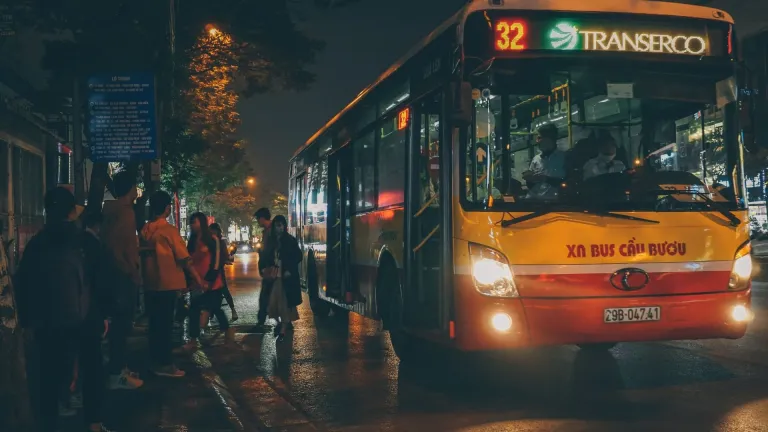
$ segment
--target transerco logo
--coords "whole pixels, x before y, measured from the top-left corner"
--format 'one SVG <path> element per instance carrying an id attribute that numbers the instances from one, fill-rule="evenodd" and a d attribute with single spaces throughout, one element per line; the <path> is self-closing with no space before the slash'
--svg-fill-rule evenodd
<path id="1" fill-rule="evenodd" d="M 560 50 L 574 50 L 577 46 L 579 42 L 579 30 L 574 26 L 567 23 L 559 23 L 551 31 L 549 35 L 550 41 L 552 48 Z"/>
<path id="2" fill-rule="evenodd" d="M 548 41 L 550 49 L 565 51 L 577 50 L 586 51 L 625 52 L 688 55 L 706 55 L 709 49 L 706 35 L 685 35 L 687 34 L 622 29 L 609 31 L 596 29 L 580 28 L 573 24 L 566 22 L 556 23 L 548 32 Z"/>

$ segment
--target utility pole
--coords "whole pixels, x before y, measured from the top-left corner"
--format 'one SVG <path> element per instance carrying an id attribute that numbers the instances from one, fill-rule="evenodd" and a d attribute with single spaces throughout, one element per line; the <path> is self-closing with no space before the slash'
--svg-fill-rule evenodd
<path id="1" fill-rule="evenodd" d="M 84 151 L 82 137 L 83 128 L 82 127 L 82 101 L 81 97 L 79 77 L 75 77 L 73 85 L 72 109 L 71 109 L 73 133 L 74 173 L 74 193 L 77 203 L 81 205 L 85 204 L 86 193 L 85 188 Z"/>

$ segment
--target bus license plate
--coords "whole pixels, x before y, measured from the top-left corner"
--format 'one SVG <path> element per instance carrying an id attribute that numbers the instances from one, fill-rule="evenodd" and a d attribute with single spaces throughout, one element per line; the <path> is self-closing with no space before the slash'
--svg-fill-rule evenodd
<path id="1" fill-rule="evenodd" d="M 604 310 L 604 323 L 616 323 L 635 322 L 660 321 L 660 307 L 632 307 L 630 308 L 609 308 Z"/>

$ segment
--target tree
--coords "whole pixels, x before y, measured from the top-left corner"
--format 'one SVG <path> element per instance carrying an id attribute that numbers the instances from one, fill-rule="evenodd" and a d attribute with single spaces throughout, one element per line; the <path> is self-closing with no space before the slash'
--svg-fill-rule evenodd
<path id="1" fill-rule="evenodd" d="M 239 186 L 235 186 L 219 192 L 214 195 L 211 199 L 211 204 L 215 214 L 225 222 L 221 225 L 226 229 L 230 223 L 234 222 L 239 226 L 245 226 L 250 227 L 254 210 L 258 204 L 259 197 L 245 187 Z"/>
<path id="2" fill-rule="evenodd" d="M 278 192 L 272 191 L 270 194 L 269 208 L 272 215 L 279 215 L 288 216 L 288 201 L 286 195 Z"/>
<path id="3" fill-rule="evenodd" d="M 189 74 L 186 67 L 204 48 L 199 43 L 201 30 L 217 28 L 230 40 L 207 63 L 212 71 L 237 65 L 236 92 L 246 96 L 276 88 L 293 89 L 306 89 L 315 78 L 307 69 L 322 46 L 320 42 L 306 35 L 296 27 L 295 12 L 310 6 L 287 0 L 275 0 L 267 2 L 189 0 L 176 11 L 174 37 L 175 49 L 171 49 L 168 32 L 170 19 L 168 4 L 154 0 L 111 1 L 91 0 L 65 0 L 56 2 L 47 0 L 18 0 L 11 5 L 18 21 L 56 38 L 48 42 L 43 65 L 51 74 L 49 98 L 53 107 L 72 95 L 73 83 L 95 73 L 120 71 L 153 70 L 157 76 L 159 113 L 163 143 L 183 141 L 189 136 L 174 119 L 188 127 L 189 121 L 175 107 L 181 106 L 181 94 L 187 83 L 195 79 L 195 74 L 209 72 L 202 69 Z M 91 182 L 95 187 L 88 199 L 90 205 L 100 209 L 107 170 L 106 165 L 96 164 Z M 164 157 L 176 159 L 175 168 L 181 165 L 173 153 L 164 150 Z M 329 8 L 338 5 L 319 1 L 314 6 Z M 177 171 L 170 182 L 178 186 L 181 171 Z M 85 86 L 80 84 L 81 100 L 85 101 Z M 181 146 L 170 145 L 171 150 Z"/>
<path id="4" fill-rule="evenodd" d="M 209 25 L 207 31 L 203 31 L 194 47 L 190 49 L 191 56 L 188 66 L 189 84 L 184 93 L 184 99 L 189 108 L 189 122 L 191 130 L 213 145 L 227 145 L 234 136 L 240 121 L 237 105 L 239 97 L 234 88 L 233 83 L 239 70 L 233 50 L 235 45 L 231 36 Z"/>

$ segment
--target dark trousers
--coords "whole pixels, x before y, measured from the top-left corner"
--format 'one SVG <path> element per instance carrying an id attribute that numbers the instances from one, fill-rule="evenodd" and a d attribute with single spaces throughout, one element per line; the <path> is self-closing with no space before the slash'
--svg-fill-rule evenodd
<path id="1" fill-rule="evenodd" d="M 56 430 L 59 416 L 59 404 L 62 394 L 62 389 L 68 388 L 72 377 L 72 364 L 75 357 L 79 358 L 79 373 L 82 384 L 84 421 L 88 424 L 101 422 L 102 403 L 104 392 L 104 378 L 101 351 L 101 336 L 103 332 L 103 322 L 90 322 L 81 326 L 43 329 L 36 330 L 35 339 L 39 347 L 39 384 L 40 406 L 40 423 L 42 432 L 51 432 Z"/>
<path id="2" fill-rule="evenodd" d="M 154 367 L 170 366 L 173 361 L 172 353 L 173 343 L 172 337 L 178 291 L 146 291 L 146 304 L 149 321 L 149 344 L 150 356 Z"/>
<path id="3" fill-rule="evenodd" d="M 270 298 L 274 281 L 262 279 L 261 290 L 259 296 L 259 308 L 257 317 L 258 321 L 258 324 L 263 325 L 266 321 L 269 305 Z"/>
<path id="4" fill-rule="evenodd" d="M 228 330 L 229 324 L 227 316 L 221 307 L 223 289 L 211 290 L 205 292 L 197 297 L 192 299 L 190 308 L 189 331 L 191 338 L 196 338 L 200 336 L 200 318 L 202 310 L 207 310 L 216 317 L 222 331 Z"/>
<path id="5" fill-rule="evenodd" d="M 100 423 L 104 419 L 101 419 L 105 389 L 105 373 L 101 346 L 102 337 L 104 330 L 104 323 L 100 320 L 87 322 L 83 328 L 79 356 L 79 375 L 82 383 L 83 405 L 83 413 L 86 424 Z"/>
<path id="6" fill-rule="evenodd" d="M 109 334 L 109 358 L 108 373 L 111 375 L 119 375 L 126 366 L 126 358 L 127 340 L 133 329 L 133 323 L 138 295 L 136 287 L 129 279 L 120 278 L 116 283 L 116 290 L 118 298 L 116 307 L 112 315 Z"/>

